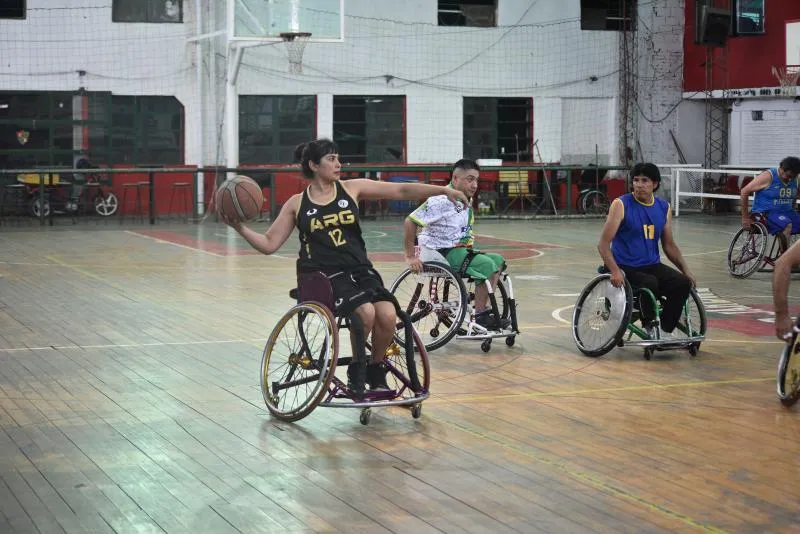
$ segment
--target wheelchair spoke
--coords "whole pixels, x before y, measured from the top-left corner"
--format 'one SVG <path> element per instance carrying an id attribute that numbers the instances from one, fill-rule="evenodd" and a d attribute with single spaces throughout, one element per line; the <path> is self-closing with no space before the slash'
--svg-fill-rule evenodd
<path id="1" fill-rule="evenodd" d="M 406 311 L 423 340 L 427 349 L 432 350 L 443 345 L 453 337 L 457 328 L 464 319 L 466 300 L 462 283 L 447 266 L 434 263 L 425 263 L 423 271 L 418 274 L 406 269 L 392 284 L 390 290 L 397 299 L 402 309 Z M 397 342 L 401 342 L 401 325 L 397 324 L 398 332 L 395 338 Z"/>
<path id="2" fill-rule="evenodd" d="M 767 238 L 767 233 L 765 228 L 760 223 L 754 223 L 750 230 L 740 229 L 731 242 L 728 253 L 728 267 L 731 274 L 737 277 L 747 277 L 757 270 L 762 264 L 766 250 Z"/>
<path id="3" fill-rule="evenodd" d="M 296 420 L 308 414 L 319 400 L 333 375 L 331 369 L 335 362 L 334 326 L 327 311 L 316 305 L 306 304 L 295 307 L 283 316 L 268 340 L 262 363 L 262 391 L 266 403 L 272 414 L 285 420 Z"/>
<path id="4" fill-rule="evenodd" d="M 607 353 L 621 339 L 630 320 L 633 304 L 629 286 L 626 284 L 624 288 L 614 288 L 609 281 L 610 275 L 601 275 L 593 280 L 583 291 L 576 302 L 573 318 L 573 337 L 579 349 L 586 355 L 595 357 Z"/>

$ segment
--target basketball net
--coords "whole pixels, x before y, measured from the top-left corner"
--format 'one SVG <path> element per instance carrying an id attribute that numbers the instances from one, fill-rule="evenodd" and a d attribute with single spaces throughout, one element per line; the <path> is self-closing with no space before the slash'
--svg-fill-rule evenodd
<path id="1" fill-rule="evenodd" d="M 781 89 L 780 97 L 787 98 L 795 98 L 797 95 L 797 86 L 798 78 L 800 78 L 800 66 L 782 66 L 780 67 L 772 66 L 772 73 L 779 81 Z"/>
<path id="2" fill-rule="evenodd" d="M 285 43 L 288 55 L 289 65 L 289 73 L 294 74 L 302 74 L 302 62 L 304 50 L 307 43 L 312 34 L 309 32 L 288 32 L 279 34 Z"/>

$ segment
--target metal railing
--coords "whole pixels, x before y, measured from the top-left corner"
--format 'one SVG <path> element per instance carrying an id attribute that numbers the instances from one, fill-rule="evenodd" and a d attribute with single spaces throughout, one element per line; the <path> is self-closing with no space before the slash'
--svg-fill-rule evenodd
<path id="1" fill-rule="evenodd" d="M 55 188 L 78 185 L 91 186 L 87 179 L 101 177 L 100 184 L 113 188 L 117 177 L 133 175 L 147 175 L 148 199 L 147 218 L 150 224 L 155 224 L 159 213 L 159 182 L 166 181 L 170 175 L 192 174 L 191 203 L 193 216 L 201 216 L 207 211 L 206 200 L 210 196 L 209 187 L 215 187 L 228 176 L 239 174 L 254 177 L 261 187 L 269 190 L 269 216 L 274 219 L 279 208 L 278 185 L 281 175 L 299 175 L 300 169 L 294 166 L 252 166 L 233 168 L 212 166 L 171 168 L 166 167 L 116 168 L 98 168 L 82 169 L 58 167 L 0 170 L 0 184 L 4 189 L 2 202 L 6 201 L 5 188 L 24 186 L 30 199 L 38 198 L 39 206 L 49 205 Z M 478 196 L 494 202 L 494 214 L 498 216 L 510 216 L 511 207 L 516 206 L 515 213 L 528 216 L 545 215 L 572 215 L 576 213 L 573 191 L 574 176 L 598 167 L 557 165 L 513 165 L 515 166 L 482 167 L 481 174 L 500 173 L 522 173 L 519 180 L 498 178 L 493 180 L 482 179 L 483 184 L 478 191 Z M 412 175 L 424 183 L 449 181 L 450 165 L 344 165 L 341 171 L 344 179 L 359 177 L 374 179 L 391 180 L 391 176 Z M 53 224 L 54 206 L 50 210 L 39 209 L 40 224 Z M 626 171 L 623 167 L 600 167 L 609 171 Z M 27 175 L 26 181 L 20 184 L 19 177 Z M 61 177 L 58 183 L 52 183 L 55 175 Z M 602 189 L 599 179 L 594 187 Z M 127 207 L 119 205 L 120 213 Z"/>

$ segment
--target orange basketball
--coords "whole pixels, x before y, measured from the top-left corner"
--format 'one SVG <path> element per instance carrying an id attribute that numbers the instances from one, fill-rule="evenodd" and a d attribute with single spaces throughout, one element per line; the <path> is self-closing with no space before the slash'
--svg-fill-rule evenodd
<path id="1" fill-rule="evenodd" d="M 249 177 L 238 175 L 221 184 L 218 188 L 215 195 L 215 203 L 217 211 L 232 220 L 248 221 L 258 218 L 264 202 L 262 191 L 259 185 Z"/>

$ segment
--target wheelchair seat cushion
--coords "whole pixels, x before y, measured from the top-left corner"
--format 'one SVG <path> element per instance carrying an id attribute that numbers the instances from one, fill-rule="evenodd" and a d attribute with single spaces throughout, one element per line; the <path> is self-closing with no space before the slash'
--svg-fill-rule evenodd
<path id="1" fill-rule="evenodd" d="M 333 287 L 328 277 L 323 272 L 312 272 L 310 273 L 300 273 L 298 276 L 298 286 L 295 292 L 298 302 L 316 301 L 322 304 L 333 312 L 334 306 Z"/>

